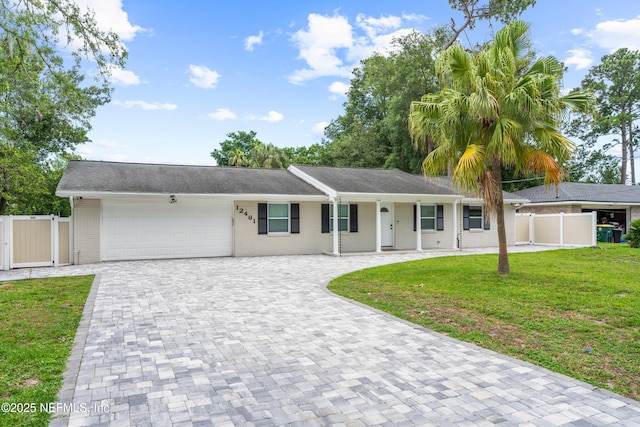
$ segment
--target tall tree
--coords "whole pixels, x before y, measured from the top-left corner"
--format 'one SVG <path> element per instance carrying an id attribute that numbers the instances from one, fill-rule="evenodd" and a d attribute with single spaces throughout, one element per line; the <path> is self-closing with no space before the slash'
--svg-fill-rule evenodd
<path id="1" fill-rule="evenodd" d="M 631 51 L 622 47 L 613 53 L 602 57 L 601 63 L 591 68 L 581 83 L 582 88 L 592 90 L 598 102 L 595 122 L 591 116 L 579 116 L 572 121 L 569 132 L 579 137 L 585 141 L 588 148 L 593 148 L 601 137 L 609 137 L 610 141 L 603 146 L 603 152 L 619 144 L 621 152 L 620 183 L 625 184 L 630 174 L 632 182 L 635 186 L 635 140 L 638 134 L 634 130 L 634 122 L 640 119 L 640 51 Z M 627 168 L 631 163 L 631 174 Z"/>
<path id="2" fill-rule="evenodd" d="M 38 0 L 0 0 L 0 215 L 5 212 L 9 200 L 20 201 L 27 206 L 35 206 L 39 203 L 25 203 L 24 194 L 32 194 L 36 196 L 47 189 L 33 187 L 47 179 L 36 179 L 34 172 L 46 173 L 46 162 L 69 153 L 79 144 L 87 142 L 91 119 L 97 107 L 109 101 L 111 92 L 108 74 L 115 67 L 122 67 L 126 58 L 126 52 L 114 33 L 99 30 L 91 12 L 83 12 L 73 0 L 42 1 Z M 83 57 L 94 61 L 102 72 L 97 74 L 95 85 L 87 84 L 81 71 Z M 29 172 L 29 186 L 20 177 Z"/>
<path id="3" fill-rule="evenodd" d="M 502 166 L 513 167 L 517 173 L 545 171 L 545 183 L 558 183 L 562 178 L 561 162 L 568 159 L 576 146 L 560 133 L 561 113 L 569 107 L 587 111 L 593 99 L 588 92 L 574 92 L 564 97 L 560 96 L 560 85 L 563 72 L 563 64 L 551 56 L 532 62 L 528 50 L 529 43 L 528 35 L 529 25 L 522 21 L 514 21 L 498 32 L 488 47 L 476 53 L 469 53 L 459 45 L 453 45 L 439 55 L 436 70 L 443 87 L 439 92 L 425 95 L 421 101 L 412 102 L 409 120 L 413 138 L 419 143 L 430 138 L 436 146 L 423 162 L 425 173 L 436 174 L 446 171 L 450 162 L 454 165 L 452 182 L 463 190 L 476 192 L 482 196 L 487 212 L 496 217 L 499 245 L 498 273 L 505 274 L 509 272 L 502 186 Z"/>
<path id="4" fill-rule="evenodd" d="M 569 175 L 569 180 L 573 182 L 579 182 L 609 184 L 616 184 L 620 183 L 620 163 L 618 159 L 611 155 L 606 154 L 599 150 L 590 150 L 583 143 L 574 154 L 568 163 L 567 168 Z"/>
<path id="5" fill-rule="evenodd" d="M 220 148 L 212 150 L 211 155 L 216 161 L 217 165 L 222 166 L 248 166 L 251 153 L 256 146 L 263 144 L 260 140 L 256 138 L 257 133 L 254 131 L 244 132 L 246 131 L 230 132 L 226 135 L 228 139 L 224 140 L 219 144 Z"/>
<path id="6" fill-rule="evenodd" d="M 410 172 L 419 172 L 424 154 L 414 149 L 412 140 L 409 135 L 407 118 L 411 101 L 416 100 L 426 93 L 436 90 L 437 86 L 434 70 L 434 59 L 438 50 L 450 36 L 449 32 L 441 28 L 426 34 L 415 32 L 394 40 L 391 53 L 385 55 L 377 53 L 366 59 L 354 70 L 344 114 L 332 121 L 325 131 L 328 142 L 327 147 L 329 156 L 333 164 L 350 166 L 353 159 L 360 166 L 397 168 Z"/>
<path id="7" fill-rule="evenodd" d="M 535 6 L 536 0 L 488 0 L 484 1 L 478 0 L 448 0 L 452 9 L 462 12 L 464 17 L 462 24 L 456 24 L 455 20 L 451 17 L 451 25 L 452 35 L 447 42 L 443 45 L 443 49 L 446 49 L 455 43 L 461 33 L 466 29 L 473 29 L 478 20 L 496 20 L 506 24 L 512 21 L 528 8 Z"/>

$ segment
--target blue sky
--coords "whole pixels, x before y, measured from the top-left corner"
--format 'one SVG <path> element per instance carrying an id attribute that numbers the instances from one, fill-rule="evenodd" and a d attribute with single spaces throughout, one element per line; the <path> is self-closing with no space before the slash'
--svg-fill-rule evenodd
<path id="1" fill-rule="evenodd" d="M 77 152 L 87 159 L 140 162 L 214 165 L 210 153 L 230 132 L 254 130 L 261 141 L 279 146 L 307 146 L 321 141 L 323 127 L 342 113 L 351 70 L 374 51 L 384 52 L 392 38 L 414 29 L 425 32 L 436 25 L 462 20 L 461 15 L 450 9 L 447 0 L 289 1 L 221 1 L 77 0 L 79 4 L 93 8 L 100 26 L 118 33 L 130 53 L 126 69 L 113 71 L 114 90 L 111 104 L 100 107 L 92 122 L 91 143 L 78 147 Z M 537 5 L 523 14 L 521 18 L 531 23 L 534 45 L 541 55 L 553 55 L 565 62 L 569 69 L 564 82 L 566 91 L 578 85 L 590 66 L 597 64 L 602 56 L 621 47 L 640 50 L 640 4 L 635 0 L 538 0 Z M 491 29 L 483 25 L 461 35 L 464 43 L 491 39 Z"/>

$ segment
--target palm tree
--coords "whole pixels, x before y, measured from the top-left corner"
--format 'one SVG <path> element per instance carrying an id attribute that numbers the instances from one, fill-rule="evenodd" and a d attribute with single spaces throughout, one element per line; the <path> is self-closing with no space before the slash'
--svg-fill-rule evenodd
<path id="1" fill-rule="evenodd" d="M 260 144 L 255 146 L 250 153 L 251 161 L 250 160 L 251 167 L 262 168 L 283 168 L 286 164 L 286 157 L 283 150 L 270 143 L 268 144 Z"/>
<path id="2" fill-rule="evenodd" d="M 249 162 L 245 152 L 243 148 L 237 147 L 232 151 L 228 153 L 228 166 L 234 166 L 239 167 L 246 166 Z"/>
<path id="3" fill-rule="evenodd" d="M 498 273 L 505 274 L 509 272 L 504 215 L 501 166 L 513 167 L 519 175 L 528 172 L 545 173 L 545 184 L 558 183 L 562 180 L 562 163 L 568 159 L 576 146 L 560 133 L 561 116 L 568 108 L 588 111 L 593 103 L 593 96 L 588 92 L 577 91 L 561 97 L 560 90 L 563 64 L 551 56 L 533 61 L 529 51 L 528 24 L 522 21 L 513 21 L 497 33 L 489 46 L 481 51 L 469 53 L 459 45 L 455 45 L 442 52 L 436 62 L 436 72 L 443 86 L 440 92 L 424 95 L 421 101 L 412 102 L 409 118 L 409 125 L 412 137 L 417 145 L 432 143 L 435 148 L 424 160 L 423 167 L 426 174 L 438 174 L 446 171 L 449 164 L 453 166 L 453 182 L 458 188 L 481 195 L 487 211 L 496 215 L 499 245 Z"/>

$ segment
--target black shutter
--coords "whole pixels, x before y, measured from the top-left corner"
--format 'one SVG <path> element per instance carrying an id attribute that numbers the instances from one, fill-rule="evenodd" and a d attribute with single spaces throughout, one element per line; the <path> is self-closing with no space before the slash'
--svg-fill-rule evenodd
<path id="1" fill-rule="evenodd" d="M 463 206 L 463 230 L 469 230 L 470 228 L 469 211 L 469 207 L 470 206 L 467 205 Z"/>
<path id="2" fill-rule="evenodd" d="M 294 234 L 299 234 L 300 232 L 300 213 L 299 204 L 297 203 L 292 203 L 291 206 L 291 233 Z"/>
<path id="3" fill-rule="evenodd" d="M 488 213 L 486 209 L 484 208 L 483 207 L 484 219 L 484 230 L 490 230 L 490 218 Z"/>
<path id="4" fill-rule="evenodd" d="M 322 204 L 321 207 L 321 232 L 324 233 L 328 233 L 330 232 L 329 215 L 329 204 Z"/>
<path id="5" fill-rule="evenodd" d="M 350 226 L 350 232 L 358 232 L 358 205 L 356 204 L 351 204 L 353 205 L 349 205 Z"/>
<path id="6" fill-rule="evenodd" d="M 437 230 L 440 231 L 444 230 L 444 210 L 443 205 L 437 205 Z"/>
<path id="7" fill-rule="evenodd" d="M 413 207 L 413 231 L 417 231 L 417 205 L 414 204 Z"/>
<path id="8" fill-rule="evenodd" d="M 266 234 L 268 233 L 267 224 L 267 204 L 265 203 L 259 203 L 258 206 L 258 234 Z"/>

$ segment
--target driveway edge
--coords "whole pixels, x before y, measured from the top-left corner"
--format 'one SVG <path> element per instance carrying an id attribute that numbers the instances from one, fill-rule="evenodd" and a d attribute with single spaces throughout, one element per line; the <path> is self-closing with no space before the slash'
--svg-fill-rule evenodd
<path id="1" fill-rule="evenodd" d="M 101 273 L 96 273 L 89 293 L 86 300 L 82 314 L 81 320 L 74 339 L 74 342 L 63 376 L 62 386 L 57 397 L 57 402 L 71 409 L 73 400 L 78 376 L 83 356 L 87 338 L 95 305 L 96 298 L 101 278 Z M 51 427 L 59 427 L 68 426 L 70 412 L 54 413 L 49 425 Z"/>

